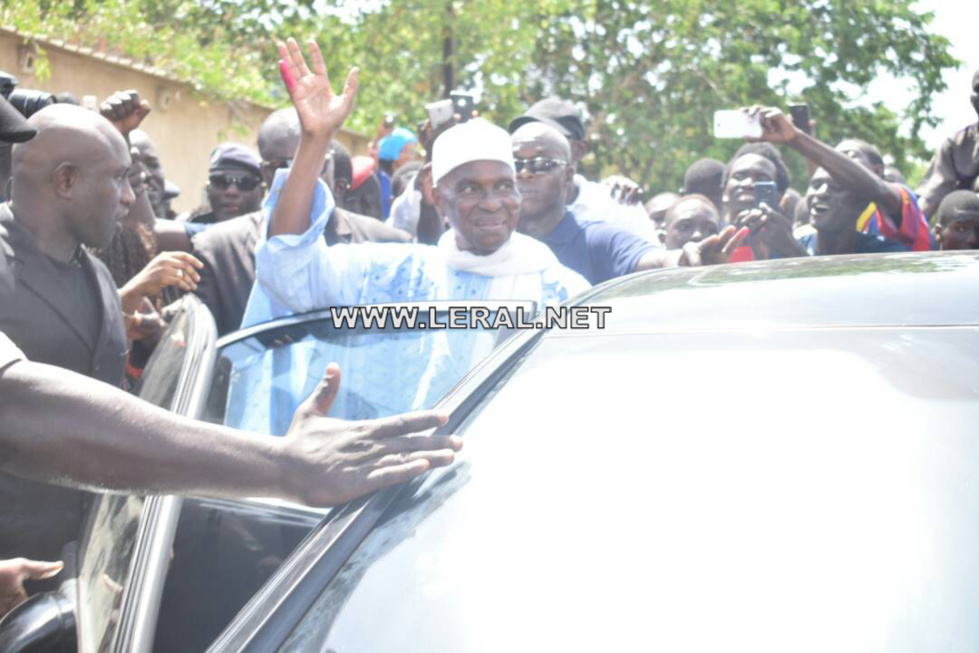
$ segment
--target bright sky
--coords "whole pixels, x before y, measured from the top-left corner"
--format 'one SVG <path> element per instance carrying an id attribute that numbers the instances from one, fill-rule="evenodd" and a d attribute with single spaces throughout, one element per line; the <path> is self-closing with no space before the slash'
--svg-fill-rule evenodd
<path id="1" fill-rule="evenodd" d="M 934 31 L 943 35 L 951 41 L 953 55 L 964 63 L 960 68 L 946 73 L 944 78 L 949 87 L 942 95 L 936 98 L 933 104 L 934 112 L 942 121 L 936 130 L 926 129 L 923 134 L 926 143 L 936 149 L 948 135 L 976 122 L 977 116 L 969 100 L 972 76 L 975 70 L 979 68 L 979 0 L 920 0 L 917 6 L 921 11 L 935 11 L 935 18 L 932 24 Z M 901 107 L 907 104 L 905 91 L 896 85 L 892 85 L 887 100 L 893 99 L 893 106 Z"/>

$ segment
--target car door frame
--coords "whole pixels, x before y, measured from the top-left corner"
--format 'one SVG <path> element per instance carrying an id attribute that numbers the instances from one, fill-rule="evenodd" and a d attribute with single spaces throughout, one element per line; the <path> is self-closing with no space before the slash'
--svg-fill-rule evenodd
<path id="1" fill-rule="evenodd" d="M 170 495 L 149 497 L 137 534 L 129 582 L 124 590 L 120 611 L 120 618 L 111 649 L 114 653 L 150 653 L 153 647 L 160 607 L 164 591 L 173 543 L 184 498 Z M 195 320 L 193 331 L 187 338 L 188 350 L 170 409 L 173 413 L 199 420 L 204 413 L 212 384 L 219 353 L 227 346 L 258 335 L 332 317 L 330 308 L 273 320 L 217 338 L 213 315 L 194 295 L 188 295 L 182 301 L 189 303 L 194 311 L 207 319 Z M 537 303 L 520 301 L 481 302 L 461 301 L 436 301 L 432 302 L 402 302 L 372 305 L 387 308 L 415 306 L 427 311 L 430 307 L 441 313 L 446 313 L 450 307 L 469 308 L 481 307 L 493 310 L 523 308 L 525 314 L 534 315 Z M 306 549 L 325 523 L 331 523 L 335 511 L 328 511 L 319 525 L 298 549 Z M 494 359 L 499 351 L 507 348 L 524 334 L 516 334 L 486 359 Z M 229 501 L 242 504 L 265 503 L 260 497 Z M 289 507 L 312 512 L 323 511 L 285 501 Z M 457 394 L 465 378 L 440 403 Z M 251 599 L 242 611 L 247 610 L 258 596 L 265 596 L 264 590 Z M 472 371 L 484 369 L 486 360 Z M 338 333 L 350 329 L 333 327 Z"/>
<path id="2" fill-rule="evenodd" d="M 129 581 L 124 588 L 119 620 L 111 649 L 115 653 L 130 652 L 149 653 L 152 649 L 160 603 L 170 562 L 171 547 L 179 518 L 183 498 L 171 495 L 156 495 L 148 498 L 144 514 L 140 521 Z M 174 396 L 169 410 L 179 415 L 196 419 L 203 410 L 205 390 L 209 386 L 216 358 L 217 331 L 213 317 L 208 309 L 196 296 L 188 295 L 181 300 L 196 314 L 186 341 L 187 352 L 181 368 Z"/>
<path id="3" fill-rule="evenodd" d="M 349 503 L 330 514 L 307 538 L 254 597 L 248 602 L 235 619 L 209 647 L 208 653 L 231 651 L 262 652 L 276 650 L 283 644 L 317 598 L 399 495 L 423 480 L 424 476 L 412 482 L 383 490 Z M 535 348 L 545 329 L 521 332 L 505 342 L 472 370 L 435 407 L 450 413 L 450 420 L 436 433 L 452 433 L 525 355 Z"/>

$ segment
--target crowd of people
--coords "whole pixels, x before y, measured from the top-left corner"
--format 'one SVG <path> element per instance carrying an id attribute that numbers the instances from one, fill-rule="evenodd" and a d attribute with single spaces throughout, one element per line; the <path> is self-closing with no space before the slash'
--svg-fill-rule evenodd
<path id="1" fill-rule="evenodd" d="M 359 71 L 351 71 L 341 92 L 335 94 L 319 49 L 310 41 L 307 60 L 296 41 L 280 44 L 281 71 L 292 105 L 269 114 L 258 132 L 257 151 L 238 143 L 221 143 L 210 156 L 205 206 L 178 216 L 170 206 L 180 190 L 167 180 L 165 166 L 151 132 L 140 128 L 152 109 L 135 91 L 119 91 L 94 111 L 66 103 L 52 104 L 26 117 L 0 98 L 0 192 L 0 464 L 0 616 L 26 597 L 22 581 L 56 575 L 61 547 L 78 536 L 91 488 L 236 496 L 260 494 L 320 505 L 334 505 L 449 463 L 462 444 L 456 437 L 432 433 L 447 417 L 430 411 L 360 424 L 325 420 L 341 377 L 336 365 L 297 413 L 287 437 L 267 438 L 187 420 L 143 404 L 122 390 L 135 388 L 168 320 L 168 307 L 185 294 L 195 294 L 211 312 L 221 335 L 280 316 L 333 306 L 421 300 L 534 300 L 540 308 L 564 302 L 597 283 L 644 270 L 794 257 L 979 248 L 979 123 L 951 136 L 937 153 L 917 191 L 906 186 L 873 143 L 851 137 L 832 147 L 793 124 L 777 107 L 744 108 L 762 127 L 761 137 L 743 145 L 727 163 L 699 158 L 688 167 L 681 191 L 657 193 L 643 206 L 641 190 L 627 178 L 588 180 L 578 169 L 588 150 L 587 125 L 576 105 L 556 97 L 543 98 L 503 127 L 476 116 L 455 115 L 440 125 L 428 122 L 416 133 L 385 118 L 365 155 L 353 156 L 336 138 L 355 105 Z M 791 148 L 810 161 L 806 194 L 794 191 L 780 149 Z M 979 71 L 975 72 L 971 100 L 979 114 Z"/>

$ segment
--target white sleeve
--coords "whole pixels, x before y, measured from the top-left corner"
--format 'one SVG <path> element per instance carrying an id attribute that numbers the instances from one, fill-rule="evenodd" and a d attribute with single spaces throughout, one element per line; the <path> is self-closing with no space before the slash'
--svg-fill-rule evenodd
<path id="1" fill-rule="evenodd" d="M 329 247 L 322 235 L 334 208 L 333 196 L 322 180 L 318 180 L 314 195 L 309 228 L 302 234 L 287 234 L 266 238 L 268 224 L 287 174 L 279 171 L 265 204 L 266 221 L 256 254 L 256 269 L 257 285 L 275 302 L 295 313 L 337 305 L 358 303 L 356 295 L 365 272 L 365 263 L 356 248 L 341 246 Z"/>

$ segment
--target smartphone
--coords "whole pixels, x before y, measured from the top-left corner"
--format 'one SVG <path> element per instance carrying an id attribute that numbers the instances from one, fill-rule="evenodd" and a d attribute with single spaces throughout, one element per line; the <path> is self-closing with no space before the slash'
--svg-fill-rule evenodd
<path id="1" fill-rule="evenodd" d="M 389 127 L 393 127 L 395 123 L 395 117 L 393 113 L 386 113 L 384 121 L 385 125 Z"/>
<path id="2" fill-rule="evenodd" d="M 808 135 L 812 136 L 812 128 L 810 114 L 810 108 L 808 104 L 794 104 L 789 107 L 790 116 L 794 125 L 803 132 Z"/>
<path id="3" fill-rule="evenodd" d="M 779 211 L 779 199 L 777 186 L 775 182 L 761 181 L 755 183 L 755 199 L 754 206 L 760 208 L 762 203 L 766 204 L 769 208 L 775 211 Z"/>
<path id="4" fill-rule="evenodd" d="M 433 131 L 437 129 L 442 125 L 450 121 L 454 115 L 453 101 L 449 99 L 426 104 L 426 108 Z"/>
<path id="5" fill-rule="evenodd" d="M 727 139 L 760 138 L 763 132 L 759 116 L 752 116 L 741 110 L 722 110 L 714 112 L 714 138 Z"/>
<path id="6" fill-rule="evenodd" d="M 453 105 L 454 113 L 460 115 L 460 122 L 465 122 L 469 120 L 473 117 L 474 103 L 474 98 L 470 93 L 454 92 L 449 95 Z"/>

